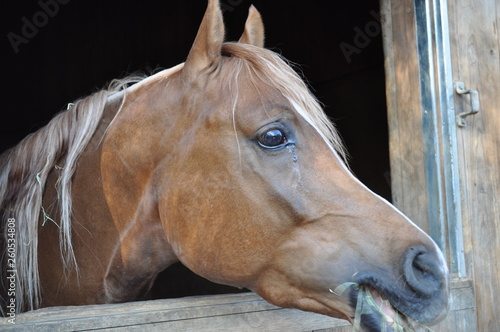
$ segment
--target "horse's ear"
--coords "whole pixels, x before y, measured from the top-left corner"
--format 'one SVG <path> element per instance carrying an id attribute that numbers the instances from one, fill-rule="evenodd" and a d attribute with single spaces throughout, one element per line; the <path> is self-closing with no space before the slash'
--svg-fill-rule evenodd
<path id="1" fill-rule="evenodd" d="M 209 0 L 207 9 L 204 16 L 196 37 L 186 61 L 181 74 L 184 82 L 191 83 L 196 80 L 201 72 L 209 68 L 218 66 L 221 58 L 221 51 L 225 33 L 222 12 L 219 4 L 219 0 Z"/>
<path id="2" fill-rule="evenodd" d="M 261 15 L 255 7 L 251 5 L 246 23 L 245 24 L 245 28 L 243 33 L 239 40 L 240 43 L 244 43 L 254 45 L 260 47 L 264 47 L 264 38 L 265 40 L 264 31 L 264 27 Z"/>

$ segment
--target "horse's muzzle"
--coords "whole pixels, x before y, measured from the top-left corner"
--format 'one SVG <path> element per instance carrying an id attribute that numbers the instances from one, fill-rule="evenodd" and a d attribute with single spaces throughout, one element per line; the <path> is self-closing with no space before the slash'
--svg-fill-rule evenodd
<path id="1" fill-rule="evenodd" d="M 361 273 L 356 276 L 356 281 L 359 285 L 373 289 L 372 294 L 379 293 L 382 298 L 387 298 L 398 316 L 404 319 L 408 319 L 420 324 L 432 325 L 437 323 L 445 317 L 448 311 L 449 299 L 449 288 L 447 267 L 439 252 L 427 249 L 423 246 L 413 246 L 408 249 L 401 258 L 401 272 L 397 280 L 391 280 L 385 276 L 368 273 Z M 378 331 L 384 323 L 376 312 L 362 317 L 362 325 L 366 331 Z M 352 292 L 351 298 L 354 308 L 359 298 L 357 292 Z"/>

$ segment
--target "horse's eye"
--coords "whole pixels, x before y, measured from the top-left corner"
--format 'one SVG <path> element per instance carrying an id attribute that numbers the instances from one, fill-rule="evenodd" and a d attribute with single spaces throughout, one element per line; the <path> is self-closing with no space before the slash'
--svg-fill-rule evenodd
<path id="1" fill-rule="evenodd" d="M 268 131 L 267 131 L 261 135 L 258 139 L 258 141 L 261 146 L 265 148 L 277 148 L 282 146 L 287 143 L 287 139 L 285 135 L 282 130 L 278 129 L 272 129 Z"/>

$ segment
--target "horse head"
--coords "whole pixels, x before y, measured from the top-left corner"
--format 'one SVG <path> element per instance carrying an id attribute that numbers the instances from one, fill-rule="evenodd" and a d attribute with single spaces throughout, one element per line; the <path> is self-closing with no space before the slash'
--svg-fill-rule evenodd
<path id="1" fill-rule="evenodd" d="M 360 183 L 347 168 L 338 135 L 301 79 L 279 55 L 263 48 L 264 32 L 259 13 L 252 7 L 239 43 L 224 43 L 224 24 L 217 0 L 211 0 L 186 62 L 174 71 L 146 82 L 129 92 L 121 110 L 103 143 L 102 165 L 103 179 L 108 206 L 119 229 L 130 228 L 130 220 L 158 221 L 162 231 L 154 234 L 155 249 L 162 252 L 159 265 L 168 266 L 172 261 L 179 260 L 197 274 L 216 282 L 251 289 L 270 302 L 282 307 L 292 307 L 354 321 L 356 304 L 371 298 L 382 310 L 368 309 L 360 319 L 363 326 L 393 324 L 392 318 L 401 315 L 426 324 L 436 322 L 446 314 L 448 303 L 448 274 L 444 257 L 434 241 L 393 206 Z"/>

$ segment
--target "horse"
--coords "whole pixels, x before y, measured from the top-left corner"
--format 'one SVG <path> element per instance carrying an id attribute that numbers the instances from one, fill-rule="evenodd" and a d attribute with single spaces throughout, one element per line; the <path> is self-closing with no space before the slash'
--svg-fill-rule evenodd
<path id="1" fill-rule="evenodd" d="M 127 302 L 143 298 L 160 272 L 176 262 L 181 262 L 197 275 L 217 283 L 249 289 L 276 306 L 295 308 L 348 320 L 362 329 L 377 331 L 395 328 L 396 320 L 433 324 L 443 319 L 448 311 L 449 293 L 448 268 L 442 253 L 433 240 L 391 204 L 368 189 L 350 172 L 340 136 L 303 80 L 282 56 L 264 48 L 264 27 L 259 12 L 251 6 L 242 37 L 236 42 L 224 42 L 225 29 L 219 0 L 210 0 L 191 49 L 184 63 L 140 80 L 120 80 L 108 88 L 76 101 L 70 109 L 59 114 L 45 127 L 27 137 L 0 157 L 0 195 L 2 219 L 2 308 L 6 317 L 43 307 Z"/>

